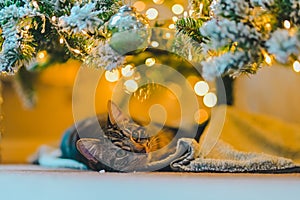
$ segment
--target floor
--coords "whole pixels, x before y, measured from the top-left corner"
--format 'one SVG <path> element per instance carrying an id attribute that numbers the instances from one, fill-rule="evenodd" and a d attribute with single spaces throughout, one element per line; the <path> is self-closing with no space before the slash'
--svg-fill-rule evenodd
<path id="1" fill-rule="evenodd" d="M 141 173 L 115 173 L 67 170 L 63 169 L 46 169 L 38 166 L 26 165 L 0 165 L 0 199 L 6 200 L 25 199 L 32 200 L 69 199 L 73 200 L 94 199 L 140 199 L 144 200 L 153 199 L 203 199 L 207 200 L 212 199 L 237 199 L 241 200 L 268 199 L 276 200 L 295 199 L 299 199 L 300 195 L 300 174 L 276 175 L 223 174 L 193 173 L 159 173 L 155 172 Z"/>

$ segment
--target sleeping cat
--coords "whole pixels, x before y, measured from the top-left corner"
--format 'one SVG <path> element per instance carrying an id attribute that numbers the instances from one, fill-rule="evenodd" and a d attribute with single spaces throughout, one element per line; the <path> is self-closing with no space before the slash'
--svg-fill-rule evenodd
<path id="1" fill-rule="evenodd" d="M 64 133 L 60 147 L 60 151 L 48 153 L 41 152 L 37 161 L 41 165 L 52 167 L 66 167 L 71 168 L 112 171 L 138 171 L 153 170 L 148 167 L 150 162 L 159 163 L 164 160 L 158 168 L 156 166 L 155 170 L 169 170 L 168 156 L 175 152 L 177 139 L 176 133 L 178 129 L 166 126 L 162 127 L 158 124 L 152 125 L 152 128 L 147 128 L 132 120 L 118 108 L 118 106 L 109 100 L 108 105 L 108 115 L 100 115 L 83 120 L 70 128 Z M 199 139 L 200 135 L 206 125 L 198 127 L 198 133 L 195 139 Z"/>

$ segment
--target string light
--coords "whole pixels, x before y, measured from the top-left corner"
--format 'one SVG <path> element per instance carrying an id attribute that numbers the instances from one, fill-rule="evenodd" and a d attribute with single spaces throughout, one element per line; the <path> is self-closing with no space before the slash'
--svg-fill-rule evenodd
<path id="1" fill-rule="evenodd" d="M 158 16 L 158 11 L 154 8 L 150 8 L 146 11 L 146 15 L 149 20 L 153 20 L 157 18 Z"/>
<path id="2" fill-rule="evenodd" d="M 200 81 L 196 83 L 194 87 L 194 89 L 195 93 L 199 96 L 203 96 L 208 93 L 209 89 L 209 85 L 204 81 Z"/>
<path id="3" fill-rule="evenodd" d="M 171 34 L 170 33 L 166 33 L 165 36 L 168 40 L 169 39 L 171 38 Z"/>
<path id="4" fill-rule="evenodd" d="M 62 38 L 59 39 L 60 44 L 63 44 L 64 43 L 64 39 Z"/>
<path id="5" fill-rule="evenodd" d="M 272 63 L 272 58 L 267 54 L 263 55 L 265 56 L 265 62 L 269 65 L 273 64 Z"/>
<path id="6" fill-rule="evenodd" d="M 138 87 L 138 85 L 136 81 L 134 80 L 127 80 L 126 82 L 125 80 L 124 86 L 125 86 L 127 91 L 129 92 L 133 92 L 132 93 L 136 91 L 137 91 Z"/>
<path id="7" fill-rule="evenodd" d="M 155 58 L 147 58 L 145 62 L 145 64 L 149 67 L 153 66 L 156 62 Z"/>
<path id="8" fill-rule="evenodd" d="M 287 20 L 284 21 L 284 26 L 286 29 L 290 29 L 291 25 L 291 23 Z"/>
<path id="9" fill-rule="evenodd" d="M 37 2 L 35 1 L 33 1 L 32 4 L 37 10 L 39 7 Z"/>
<path id="10" fill-rule="evenodd" d="M 201 16 L 203 11 L 203 7 L 204 7 L 203 3 L 200 3 L 199 12 L 200 17 Z"/>
<path id="11" fill-rule="evenodd" d="M 115 69 L 115 70 L 110 71 L 106 71 L 105 73 L 105 77 L 107 81 L 111 82 L 115 82 L 119 80 L 120 75 L 119 71 Z"/>
<path id="12" fill-rule="evenodd" d="M 184 11 L 184 9 L 182 5 L 178 4 L 174 4 L 172 7 L 172 12 L 177 15 L 179 15 L 183 13 Z"/>
<path id="13" fill-rule="evenodd" d="M 216 94 L 215 94 L 211 92 L 209 93 L 208 93 L 204 96 L 203 101 L 204 105 L 210 108 L 214 107 L 217 103 L 217 98 Z"/>
<path id="14" fill-rule="evenodd" d="M 77 54 L 80 54 L 81 53 L 80 50 L 76 49 L 73 49 L 73 52 Z"/>
<path id="15" fill-rule="evenodd" d="M 271 25 L 272 24 L 268 23 L 265 25 L 266 29 L 270 31 L 271 29 Z"/>
<path id="16" fill-rule="evenodd" d="M 185 18 L 188 17 L 188 12 L 186 11 L 185 10 L 183 14 Z"/>
<path id="17" fill-rule="evenodd" d="M 44 59 L 46 56 L 46 51 L 42 51 L 38 53 L 37 56 L 39 59 Z"/>
<path id="18" fill-rule="evenodd" d="M 56 16 L 52 16 L 51 20 L 54 22 L 56 21 Z"/>
<path id="19" fill-rule="evenodd" d="M 172 19 L 174 23 L 177 22 L 178 18 L 177 16 L 173 16 Z"/>
<path id="20" fill-rule="evenodd" d="M 131 64 L 129 64 L 127 65 L 121 69 L 121 72 L 124 77 L 128 77 L 132 76 L 134 72 L 133 67 Z"/>
<path id="21" fill-rule="evenodd" d="M 299 61 L 295 61 L 293 64 L 293 67 L 294 71 L 298 73 L 299 71 L 300 73 L 300 62 Z"/>
<path id="22" fill-rule="evenodd" d="M 143 2 L 141 1 L 137 1 L 133 4 L 133 8 L 134 6 L 138 12 L 141 12 L 145 10 L 146 6 L 147 5 Z"/>
<path id="23" fill-rule="evenodd" d="M 174 24 L 170 24 L 169 27 L 169 29 L 175 29 L 175 25 Z"/>
<path id="24" fill-rule="evenodd" d="M 157 48 L 159 45 L 160 44 L 156 41 L 152 41 L 151 44 L 152 47 Z"/>
<path id="25" fill-rule="evenodd" d="M 195 113 L 194 118 L 196 122 L 196 123 L 200 124 L 204 123 L 207 119 L 208 121 L 209 116 L 206 110 L 202 109 L 200 109 Z"/>

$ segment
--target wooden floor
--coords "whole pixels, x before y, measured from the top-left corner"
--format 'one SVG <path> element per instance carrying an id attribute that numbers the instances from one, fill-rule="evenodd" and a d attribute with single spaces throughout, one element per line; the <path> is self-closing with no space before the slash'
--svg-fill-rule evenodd
<path id="1" fill-rule="evenodd" d="M 186 173 L 159 173 L 155 172 L 139 173 L 103 173 L 88 171 L 81 171 L 61 169 L 48 169 L 30 165 L 0 165 L 0 193 L 1 199 L 7 199 L 11 200 L 18 199 L 38 200 L 69 199 L 73 200 L 94 199 L 119 199 L 139 199 L 143 200 L 154 199 L 182 199 L 186 200 L 191 199 L 231 199 L 248 200 L 264 199 L 280 200 L 291 199 L 299 199 L 300 195 L 300 174 L 271 175 L 237 174 Z"/>

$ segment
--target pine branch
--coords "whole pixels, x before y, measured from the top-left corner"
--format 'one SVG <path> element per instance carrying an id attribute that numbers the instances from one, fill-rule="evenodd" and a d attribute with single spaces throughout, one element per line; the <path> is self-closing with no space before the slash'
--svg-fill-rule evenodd
<path id="1" fill-rule="evenodd" d="M 180 33 L 184 34 L 188 36 L 195 41 L 199 43 L 203 42 L 203 38 L 200 31 L 200 28 L 203 24 L 203 20 L 201 19 L 194 19 L 190 17 L 186 17 L 188 18 L 183 18 L 179 19 L 176 23 L 176 28 L 178 33 Z"/>

